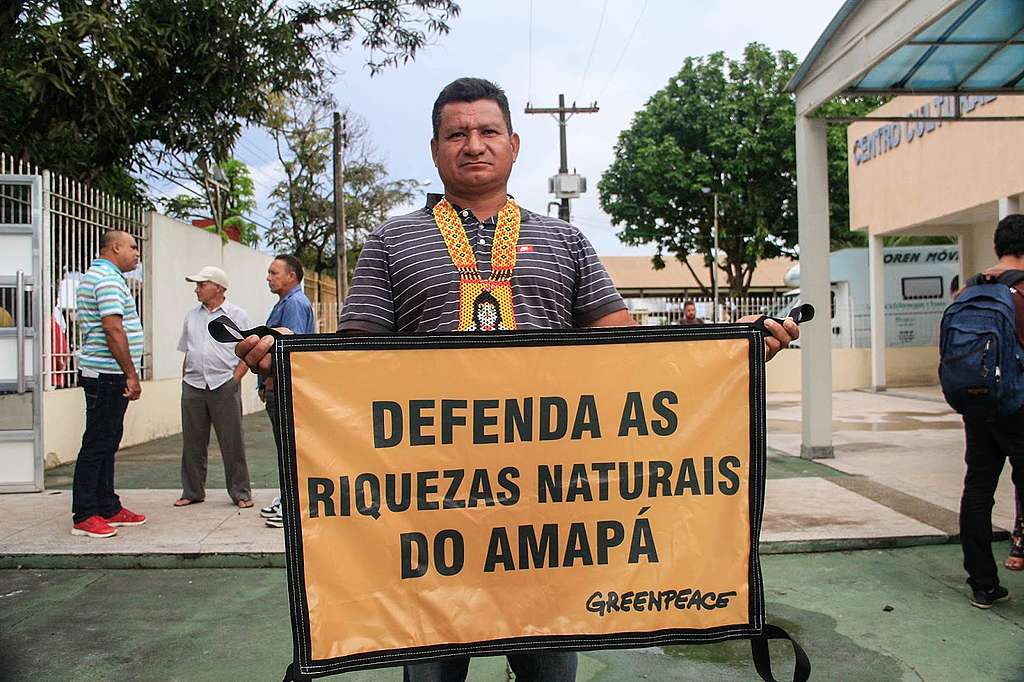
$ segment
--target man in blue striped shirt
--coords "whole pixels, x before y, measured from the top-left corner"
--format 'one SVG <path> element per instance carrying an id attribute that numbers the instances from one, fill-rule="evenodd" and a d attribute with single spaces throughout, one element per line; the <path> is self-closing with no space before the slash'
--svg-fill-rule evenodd
<path id="1" fill-rule="evenodd" d="M 76 464 L 73 485 L 73 534 L 94 538 L 107 538 L 116 534 L 118 526 L 142 525 L 146 518 L 123 507 L 114 489 L 114 462 L 123 432 L 123 422 L 128 403 L 139 398 L 142 391 L 139 374 L 143 350 L 143 330 L 136 306 L 123 273 L 133 271 L 139 263 L 139 248 L 134 236 L 122 231 L 110 230 L 102 236 L 100 254 L 82 278 L 77 291 L 77 308 L 82 347 L 79 357 L 79 383 L 83 388 L 86 401 L 86 426 Z"/>

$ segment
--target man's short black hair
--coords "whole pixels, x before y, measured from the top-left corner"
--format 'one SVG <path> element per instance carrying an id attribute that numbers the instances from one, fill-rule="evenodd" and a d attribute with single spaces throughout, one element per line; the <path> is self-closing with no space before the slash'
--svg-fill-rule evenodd
<path id="1" fill-rule="evenodd" d="M 994 244 L 997 257 L 1001 258 L 1008 255 L 1013 256 L 1024 256 L 1024 214 L 1010 214 L 999 221 L 994 236 Z"/>
<path id="2" fill-rule="evenodd" d="M 441 111 L 445 104 L 456 102 L 474 102 L 480 100 L 491 100 L 497 103 L 504 117 L 509 135 L 513 132 L 509 105 L 505 92 L 497 85 L 490 81 L 484 79 L 468 77 L 464 77 L 456 80 L 447 85 L 439 94 L 433 106 L 432 115 L 433 139 L 437 140 L 441 119 Z"/>
<path id="3" fill-rule="evenodd" d="M 296 257 L 290 254 L 279 254 L 275 256 L 275 260 L 280 260 L 285 264 L 292 273 L 294 273 L 298 281 L 302 281 L 304 277 L 304 269 L 300 260 Z"/>
<path id="4" fill-rule="evenodd" d="M 687 307 L 692 306 L 696 307 L 695 303 L 692 299 L 688 299 L 684 301 L 683 307 L 684 309 Z"/>

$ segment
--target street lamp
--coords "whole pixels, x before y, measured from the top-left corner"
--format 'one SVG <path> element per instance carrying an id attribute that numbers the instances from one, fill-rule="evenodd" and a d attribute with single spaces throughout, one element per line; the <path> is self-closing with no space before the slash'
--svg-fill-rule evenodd
<path id="1" fill-rule="evenodd" d="M 713 192 L 710 187 L 702 187 L 701 190 L 704 195 L 712 194 L 714 199 L 713 236 L 712 279 L 713 308 L 712 315 L 713 322 L 718 323 L 718 258 L 719 244 L 718 240 L 719 226 L 718 192 Z"/>

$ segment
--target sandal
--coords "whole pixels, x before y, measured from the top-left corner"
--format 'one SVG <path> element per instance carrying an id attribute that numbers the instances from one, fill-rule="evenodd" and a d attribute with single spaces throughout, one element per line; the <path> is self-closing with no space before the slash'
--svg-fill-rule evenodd
<path id="1" fill-rule="evenodd" d="M 1024 556 L 1015 556 L 1011 555 L 1006 560 L 1004 564 L 1005 568 L 1012 571 L 1020 571 L 1024 570 Z"/>
<path id="2" fill-rule="evenodd" d="M 240 508 L 251 508 L 255 505 L 251 499 L 244 499 L 236 502 L 236 505 Z"/>
<path id="3" fill-rule="evenodd" d="M 174 502 L 172 506 L 178 507 L 182 507 L 187 506 L 193 504 L 198 504 L 203 502 L 203 500 L 193 500 L 186 498 L 180 498 Z"/>

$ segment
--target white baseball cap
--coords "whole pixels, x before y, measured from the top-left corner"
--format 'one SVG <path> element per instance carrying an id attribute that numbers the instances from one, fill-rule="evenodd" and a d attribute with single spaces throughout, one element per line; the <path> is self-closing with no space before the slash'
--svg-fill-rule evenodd
<path id="1" fill-rule="evenodd" d="M 215 266 L 205 266 L 197 274 L 185 276 L 185 280 L 191 282 L 202 282 L 209 281 L 219 285 L 226 289 L 229 287 L 229 281 L 227 275 L 223 270 Z"/>

